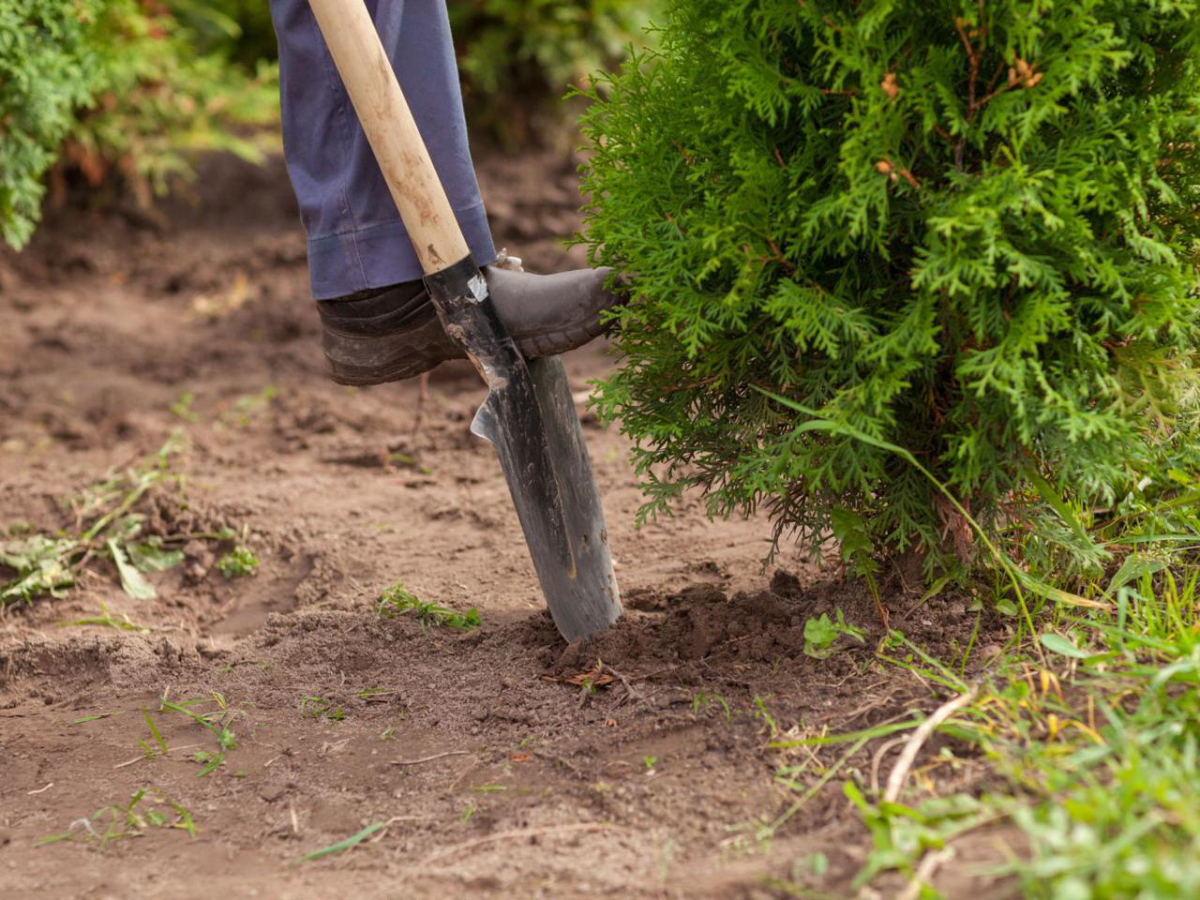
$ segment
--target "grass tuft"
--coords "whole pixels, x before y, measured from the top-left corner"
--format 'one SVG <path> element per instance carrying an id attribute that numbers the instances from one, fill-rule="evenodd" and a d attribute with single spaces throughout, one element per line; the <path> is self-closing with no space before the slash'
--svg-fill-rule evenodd
<path id="1" fill-rule="evenodd" d="M 871 837 L 871 853 L 851 887 L 856 892 L 886 875 L 907 880 L 906 896 L 935 900 L 937 871 L 953 862 L 957 843 L 972 833 L 989 828 L 989 840 L 1006 842 L 990 873 L 1033 900 L 1116 900 L 1129 897 L 1190 898 L 1200 896 L 1200 572 L 1194 551 L 1200 547 L 1200 478 L 1191 435 L 1181 432 L 1163 441 L 1161 466 L 1108 509 L 1091 509 L 1038 477 L 1029 479 L 1058 526 L 1034 531 L 1014 528 L 1002 546 L 989 540 L 962 504 L 909 452 L 838 425 L 837 431 L 891 452 L 928 479 L 973 529 L 990 556 L 992 607 L 1014 619 L 1015 630 L 999 658 L 971 661 L 980 620 L 959 659 L 940 660 L 898 631 L 890 631 L 875 651 L 875 665 L 908 675 L 928 689 L 937 712 L 846 734 L 817 734 L 771 741 L 772 749 L 807 748 L 803 762 L 779 766 L 776 779 L 798 795 L 782 816 L 756 824 L 753 836 L 766 841 L 835 777 L 842 776 L 844 795 L 863 818 Z M 833 622 L 808 621 L 806 650 L 822 652 L 833 644 Z M 882 762 L 894 747 L 902 748 L 884 790 L 878 773 Z M 932 754 L 924 743 L 935 731 L 948 739 Z M 835 429 L 810 410 L 812 430 Z M 821 747 L 850 745 L 827 759 Z M 974 588 L 987 597 L 985 582 Z"/>
<path id="2" fill-rule="evenodd" d="M 150 788 L 136 790 L 128 803 L 121 806 L 105 806 L 90 815 L 73 821 L 67 831 L 42 838 L 33 845 L 39 847 L 69 841 L 84 843 L 97 851 L 104 851 L 111 843 L 143 836 L 152 829 L 180 829 L 195 837 L 196 829 L 191 813 L 177 801 Z"/>
<path id="3" fill-rule="evenodd" d="M 258 557 L 247 547 L 239 544 L 231 551 L 220 558 L 215 567 L 227 580 L 256 575 L 259 565 Z"/>
<path id="4" fill-rule="evenodd" d="M 197 750 L 191 758 L 202 766 L 196 777 L 203 777 L 210 774 L 224 764 L 227 752 L 237 748 L 236 737 L 230 727 L 237 715 L 227 704 L 223 695 L 214 691 L 210 697 L 179 701 L 170 701 L 163 697 L 160 701 L 159 713 L 172 712 L 183 715 L 212 734 L 216 741 L 216 748 L 212 750 Z M 143 742 L 148 755 L 153 755 L 157 752 L 167 753 L 165 743 L 148 712 L 146 717 L 151 726 L 152 736 L 159 749 L 155 750 L 154 746 Z M 192 708 L 212 702 L 217 708 L 203 713 Z"/>
<path id="5" fill-rule="evenodd" d="M 422 600 L 406 589 L 402 583 L 397 583 L 384 590 L 377 602 L 377 613 L 383 617 L 392 618 L 404 615 L 412 615 L 416 617 L 423 630 L 431 626 L 444 627 L 462 631 L 472 630 L 482 624 L 481 616 L 474 607 L 463 613 Z"/>

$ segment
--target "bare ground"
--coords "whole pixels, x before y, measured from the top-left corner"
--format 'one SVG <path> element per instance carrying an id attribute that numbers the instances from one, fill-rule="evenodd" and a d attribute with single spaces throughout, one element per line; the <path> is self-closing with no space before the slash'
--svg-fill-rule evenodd
<path id="1" fill-rule="evenodd" d="M 785 813 L 800 796 L 774 778 L 779 766 L 813 762 L 798 778 L 806 786 L 841 752 L 770 749 L 771 738 L 856 730 L 937 706 L 937 694 L 851 646 L 822 662 L 803 654 L 803 622 L 839 607 L 874 640 L 883 628 L 867 593 L 787 554 L 765 572 L 766 521 L 710 522 L 694 499 L 673 518 L 633 529 L 639 498 L 621 435 L 584 416 L 628 611 L 618 625 L 589 646 L 565 646 L 547 618 L 493 452 L 466 430 L 482 391 L 469 367 L 442 367 L 419 416 L 415 384 L 351 391 L 325 381 L 307 292 L 303 241 L 280 165 L 260 171 L 222 160 L 208 165 L 199 184 L 204 204 L 175 200 L 159 214 L 68 209 L 54 214 L 30 251 L 0 258 L 0 525 L 21 521 L 49 531 L 71 524 L 61 501 L 113 468 L 150 455 L 178 428 L 189 442 L 173 465 L 186 476 L 182 493 L 157 491 L 145 505 L 152 526 L 172 533 L 239 528 L 262 562 L 257 576 L 230 580 L 217 573 L 211 543 L 191 541 L 184 565 L 155 577 L 158 599 L 134 602 L 121 592 L 114 573 L 99 565 L 67 596 L 8 611 L 0 623 L 0 893 L 5 897 L 585 897 L 780 897 L 771 879 L 790 879 L 843 898 L 870 842 L 838 786 L 847 773 L 869 783 L 896 758 L 859 756 L 764 842 L 754 828 Z M 576 226 L 573 161 L 548 155 L 523 160 L 485 159 L 480 172 L 499 241 L 540 272 L 583 263 L 558 240 Z M 197 834 L 149 826 L 144 836 L 97 847 L 78 820 L 142 791 L 190 810 Z M 961 598 L 938 598 L 923 606 L 892 577 L 886 603 L 911 639 L 948 652 L 967 643 L 974 619 Z M 155 715 L 171 754 L 147 757 L 141 742 L 156 746 L 143 713 L 162 699 L 224 698 L 238 743 L 218 769 L 200 778 L 194 751 L 215 749 L 215 737 L 183 715 Z M 483 627 L 464 634 L 376 614 L 379 591 L 398 580 L 423 599 L 483 614 Z M 566 360 L 576 391 L 612 364 L 596 344 Z M 942 886 L 949 896 L 1004 896 L 1003 886 L 953 869 Z M 59 624 L 96 614 L 100 604 L 150 631 Z M 385 822 L 354 850 L 303 863 L 299 857 Z M 70 831 L 76 839 L 38 847 L 39 838 Z M 980 642 L 995 642 L 1001 625 L 985 621 Z M 829 868 L 813 873 L 813 854 L 824 854 Z"/>

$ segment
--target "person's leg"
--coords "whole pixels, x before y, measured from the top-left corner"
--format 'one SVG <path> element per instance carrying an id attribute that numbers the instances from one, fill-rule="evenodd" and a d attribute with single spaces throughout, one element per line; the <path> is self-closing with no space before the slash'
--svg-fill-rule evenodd
<path id="1" fill-rule="evenodd" d="M 306 0 L 270 0 L 279 46 L 285 160 L 308 236 L 311 284 L 323 325 L 322 344 L 332 379 L 343 384 L 368 385 L 412 377 L 464 353 L 444 332 L 421 281 L 422 272 L 378 166 Z M 445 0 L 365 0 L 474 257 L 483 270 L 497 312 L 527 359 L 561 353 L 584 344 L 605 330 L 602 314 L 615 300 L 603 287 L 609 270 L 582 270 L 546 276 L 509 272 L 489 265 L 496 257 L 470 155 Z"/>
<path id="2" fill-rule="evenodd" d="M 286 162 L 308 236 L 312 293 L 315 300 L 329 300 L 420 279 L 423 274 L 369 145 L 306 0 L 271 0 L 271 10 L 278 38 L 284 147 Z M 444 0 L 365 0 L 478 266 L 488 265 L 496 257 L 469 150 L 457 70 Z"/>

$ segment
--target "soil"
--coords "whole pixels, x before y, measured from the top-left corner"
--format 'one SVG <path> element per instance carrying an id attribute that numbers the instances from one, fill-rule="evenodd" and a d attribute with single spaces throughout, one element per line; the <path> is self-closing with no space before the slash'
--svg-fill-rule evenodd
<path id="1" fill-rule="evenodd" d="M 687 498 L 674 516 L 634 529 L 639 494 L 621 434 L 582 412 L 625 599 L 624 618 L 588 645 L 563 643 L 548 619 L 494 453 L 467 431 L 483 391 L 466 364 L 437 369 L 422 403 L 417 382 L 353 391 L 326 381 L 307 286 L 303 236 L 281 164 L 258 169 L 224 158 L 207 162 L 190 198 L 174 198 L 155 212 L 75 206 L 53 212 L 29 250 L 0 257 L 0 523 L 52 531 L 72 524 L 61 502 L 114 469 L 151 455 L 178 429 L 187 445 L 170 465 L 185 476 L 181 489 L 156 489 L 140 507 L 156 533 L 205 533 L 232 526 L 262 562 L 254 577 L 223 578 L 212 541 L 189 541 L 184 564 L 154 577 L 157 599 L 131 601 L 106 565 L 91 565 L 75 590 L 6 612 L 0 626 L 0 896 L 19 897 L 535 897 L 724 898 L 788 896 L 780 881 L 847 898 L 871 840 L 840 788 L 847 775 L 868 783 L 890 770 L 898 746 L 875 762 L 864 749 L 766 840 L 761 827 L 785 814 L 845 748 L 772 748 L 772 740 L 853 731 L 933 709 L 943 700 L 934 688 L 873 657 L 884 627 L 869 592 L 787 548 L 765 569 L 771 527 L 765 520 L 709 521 L 699 498 Z M 498 240 L 536 272 L 584 265 L 583 250 L 562 245 L 577 224 L 576 160 L 550 151 L 526 158 L 484 157 L 479 172 Z M 921 600 L 895 572 L 882 580 L 893 625 L 936 654 L 960 655 L 978 621 L 961 596 Z M 171 800 L 190 811 L 196 834 L 148 824 L 138 839 L 88 841 L 89 815 L 144 791 L 143 810 Z M 421 599 L 482 614 L 483 626 L 464 633 L 376 611 L 381 590 L 398 581 Z M 237 744 L 208 775 L 192 754 L 217 750 L 216 737 L 182 713 L 154 714 L 170 754 L 159 753 L 145 715 L 166 697 L 205 712 L 226 705 Z M 838 609 L 866 634 L 862 645 L 844 638 L 824 661 L 804 654 L 804 622 Z M 1006 896 L 1007 885 L 949 865 L 938 883 L 947 896 Z M 574 390 L 582 393 L 613 364 L 601 341 L 566 358 Z M 96 615 L 100 605 L 149 631 L 61 624 Z M 354 849 L 303 862 L 300 857 L 384 822 Z M 1004 641 L 1004 623 L 984 617 L 975 640 L 984 647 Z M 861 896 L 897 896 L 905 882 L 898 879 Z M 974 778 L 929 765 L 925 778 Z M 66 832 L 74 838 L 38 847 L 41 838 Z M 775 776 L 792 766 L 791 787 Z"/>

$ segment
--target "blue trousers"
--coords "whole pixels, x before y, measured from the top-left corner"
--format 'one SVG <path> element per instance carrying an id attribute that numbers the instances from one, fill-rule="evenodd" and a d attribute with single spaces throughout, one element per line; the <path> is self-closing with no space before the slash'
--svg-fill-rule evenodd
<path id="1" fill-rule="evenodd" d="M 285 161 L 308 237 L 308 257 L 313 298 L 323 300 L 421 278 L 423 273 L 380 171 L 306 0 L 269 0 L 279 47 L 281 107 Z M 462 101 L 445 0 L 365 0 L 477 264 L 491 263 L 496 257 L 469 150 Z"/>

